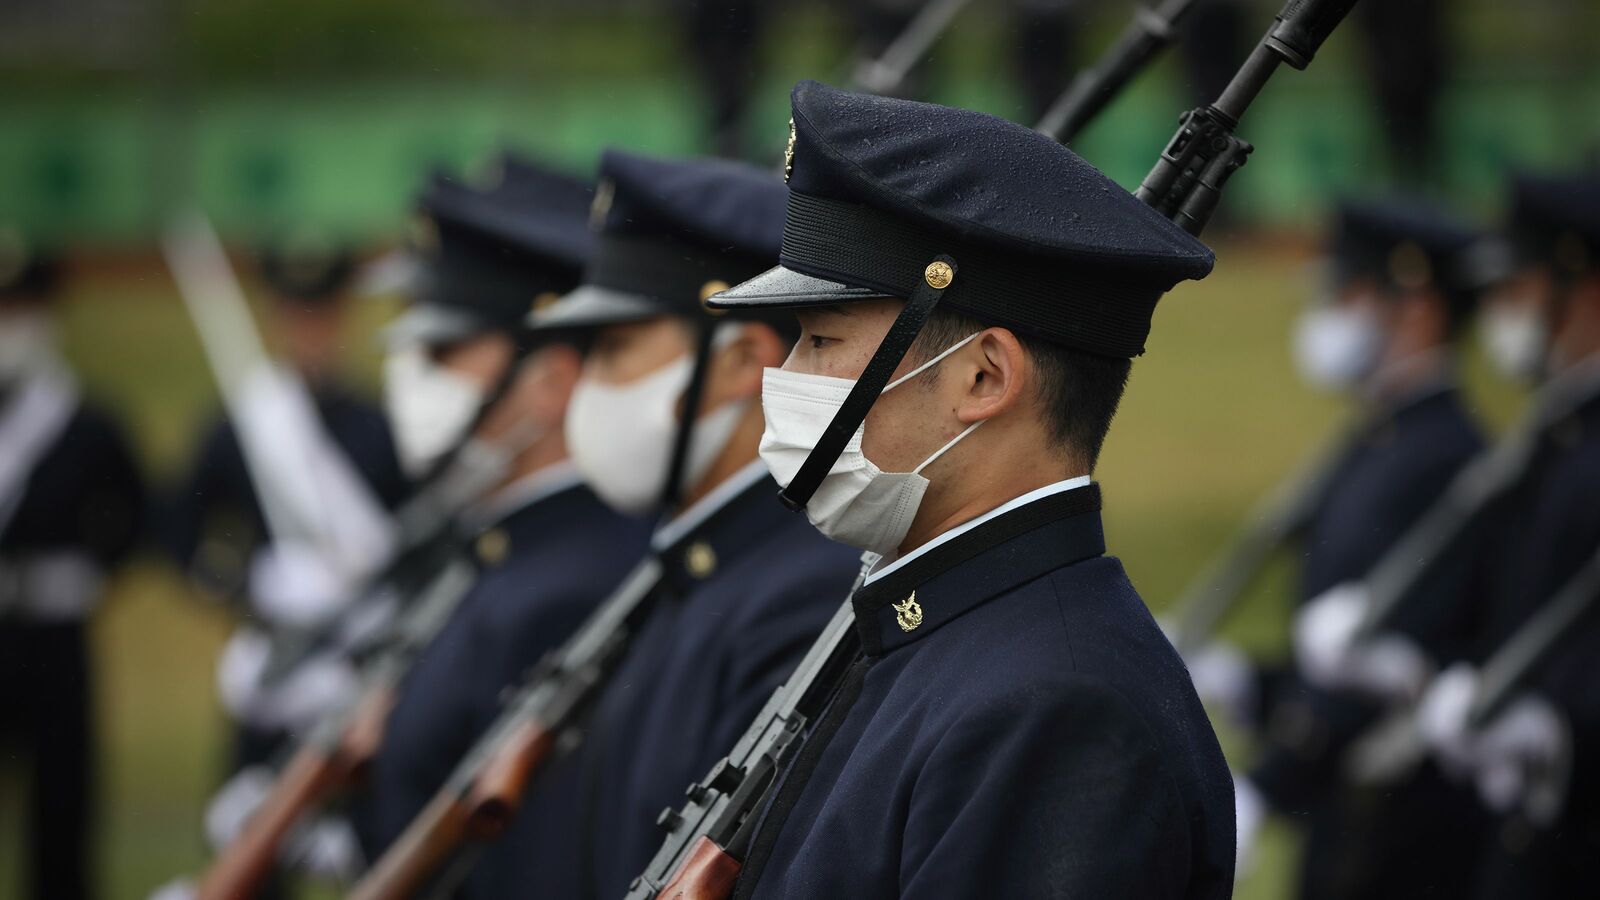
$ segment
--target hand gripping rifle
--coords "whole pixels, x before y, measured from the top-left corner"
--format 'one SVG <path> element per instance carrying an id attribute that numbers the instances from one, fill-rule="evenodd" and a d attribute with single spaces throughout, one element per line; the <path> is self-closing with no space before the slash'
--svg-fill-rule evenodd
<path id="1" fill-rule="evenodd" d="M 1600 600 L 1600 552 L 1596 553 L 1563 584 L 1560 589 L 1485 662 L 1473 692 L 1466 719 L 1466 728 L 1471 732 L 1485 727 L 1506 708 Z M 1426 758 L 1428 750 L 1415 706 L 1405 706 L 1375 726 L 1353 744 L 1345 759 L 1346 771 L 1354 782 L 1365 785 L 1390 784 L 1409 773 Z"/>
<path id="2" fill-rule="evenodd" d="M 1534 397 L 1532 408 L 1508 435 L 1472 462 L 1454 478 L 1442 497 L 1383 555 L 1364 579 L 1369 604 L 1353 640 L 1364 641 L 1389 628 L 1439 562 L 1451 552 L 1495 502 L 1517 488 L 1530 474 L 1546 434 L 1595 396 L 1598 387 L 1587 378 L 1551 382 Z"/>
<path id="3" fill-rule="evenodd" d="M 685 804 L 677 810 L 666 809 L 658 819 L 668 835 L 643 874 L 630 885 L 627 900 L 725 900 L 730 897 L 752 845 L 760 815 L 779 776 L 802 744 L 798 739 L 821 712 L 853 666 L 859 650 L 852 605 L 847 600 L 785 684 L 775 694 L 728 755 L 701 780 L 687 787 Z M 1242 164 L 1249 147 L 1231 137 L 1233 126 L 1281 60 L 1301 68 L 1352 6 L 1355 0 L 1290 0 L 1265 38 L 1216 105 L 1186 114 L 1179 132 L 1139 195 L 1195 234 L 1202 228 L 1226 177 L 1200 180 L 1191 171 L 1210 170 L 1218 152 L 1234 147 L 1246 148 L 1231 163 L 1233 170 Z M 1203 155 L 1184 138 L 1204 118 L 1221 127 L 1217 145 Z M 1191 194 L 1209 193 L 1209 199 L 1192 205 Z"/>
<path id="4" fill-rule="evenodd" d="M 429 886 L 466 845 L 493 840 L 510 824 L 529 782 L 547 760 L 560 739 L 579 723 L 624 655 L 633 634 L 650 609 L 663 573 L 662 561 L 653 554 L 638 565 L 611 596 L 564 645 L 546 656 L 511 694 L 499 717 L 457 766 L 439 792 L 350 893 L 352 900 L 391 900 L 415 896 Z"/>
<path id="5" fill-rule="evenodd" d="M 363 668 L 362 691 L 354 702 L 325 716 L 302 741 L 279 772 L 266 798 L 246 823 L 240 835 L 219 853 L 197 884 L 197 900 L 238 900 L 256 895 L 276 866 L 279 847 L 302 817 L 341 790 L 360 781 L 381 743 L 384 727 L 398 684 L 423 648 L 432 640 L 473 582 L 471 568 L 458 561 L 444 565 L 393 629 L 384 644 Z"/>

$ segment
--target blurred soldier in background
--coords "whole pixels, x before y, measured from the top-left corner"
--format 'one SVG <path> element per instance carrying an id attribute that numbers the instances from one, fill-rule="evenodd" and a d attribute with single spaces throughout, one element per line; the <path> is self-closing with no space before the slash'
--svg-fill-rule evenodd
<path id="1" fill-rule="evenodd" d="M 1478 589 L 1474 661 L 1480 664 L 1522 626 L 1539 615 L 1548 600 L 1600 551 L 1600 176 L 1519 177 L 1513 185 L 1509 238 L 1517 274 L 1492 295 L 1484 319 L 1490 357 L 1507 374 L 1541 383 L 1538 398 L 1562 393 L 1565 413 L 1544 432 L 1528 479 L 1494 512 L 1492 554 L 1483 556 L 1472 584 Z M 1469 727 L 1466 715 L 1480 676 L 1466 664 L 1437 679 L 1422 703 L 1422 726 L 1447 769 L 1473 788 L 1496 820 L 1479 852 L 1474 892 L 1462 890 L 1459 896 L 1538 898 L 1568 897 L 1588 892 L 1600 855 L 1600 628 L 1592 609 L 1585 620 L 1551 648 L 1518 693 L 1495 718 Z"/>
<path id="2" fill-rule="evenodd" d="M 103 593 L 106 578 L 135 545 L 143 518 L 144 488 L 122 426 L 82 397 L 76 378 L 56 347 L 54 304 L 62 276 L 58 262 L 12 229 L 0 227 L 0 746 L 19 749 L 26 762 L 27 801 L 22 828 L 28 844 L 22 854 L 23 896 L 44 900 L 72 900 L 92 896 L 95 867 L 91 849 L 95 800 L 92 687 L 87 622 Z"/>
<path id="3" fill-rule="evenodd" d="M 709 99 L 709 119 L 705 132 L 711 136 L 713 152 L 722 157 L 741 158 L 746 150 L 743 133 L 750 94 L 757 83 L 759 64 L 757 55 L 763 46 L 763 30 L 768 6 L 774 0 L 676 0 L 685 6 L 686 57 L 694 68 Z"/>
<path id="4" fill-rule="evenodd" d="M 415 472 L 425 469 L 461 440 L 509 365 L 518 367 L 515 379 L 479 422 L 474 436 L 503 445 L 515 457 L 502 484 L 468 513 L 462 529 L 477 536 L 471 546 L 476 582 L 408 673 L 390 712 L 368 787 L 371 816 L 361 838 L 369 858 L 375 858 L 417 814 L 496 715 L 501 690 L 570 634 L 645 550 L 647 523 L 615 513 L 597 499 L 569 460 L 562 426 L 586 346 L 573 332 L 549 331 L 523 356 L 517 348 L 530 342 L 523 325 L 530 308 L 553 301 L 576 284 L 592 245 L 588 224 L 592 187 L 532 165 L 508 159 L 501 164 L 499 184 L 483 190 L 439 180 L 422 197 L 423 233 L 437 235 L 437 245 L 420 249 L 424 274 L 412 307 L 390 329 L 385 395 L 403 456 Z"/>
<path id="5" fill-rule="evenodd" d="M 655 818 L 729 746 L 795 664 L 847 591 L 858 562 L 855 552 L 823 539 L 775 501 L 776 487 L 756 454 L 762 428 L 760 393 L 763 368 L 780 365 L 793 343 L 794 328 L 763 314 L 714 316 L 703 307 L 704 297 L 770 266 L 777 255 L 786 191 L 776 175 L 747 166 L 703 161 L 669 161 L 608 150 L 601 161 L 600 243 L 579 289 L 534 317 L 540 329 L 586 329 L 594 336 L 565 426 L 575 464 L 602 499 L 619 510 L 635 514 L 665 508 L 672 516 L 652 539 L 666 569 L 658 598 L 594 708 L 582 745 L 529 798 L 528 808 L 481 868 L 483 896 L 508 896 L 535 883 L 549 897 L 620 897 L 660 843 Z M 697 411 L 685 445 L 678 436 L 684 408 Z M 676 447 L 683 447 L 676 491 L 670 483 Z"/>
<path id="6" fill-rule="evenodd" d="M 166 540 L 182 567 L 208 592 L 237 602 L 243 620 L 218 665 L 223 703 L 237 723 L 230 770 L 270 761 L 291 725 L 304 724 L 322 708 L 306 691 L 273 692 L 261 690 L 255 680 L 273 634 L 284 629 L 311 629 L 336 614 L 345 598 L 343 589 L 312 554 L 276 544 L 258 494 L 259 485 L 233 423 L 221 416 L 205 427 L 192 463 L 170 496 Z M 407 486 L 383 412 L 344 384 L 341 363 L 346 347 L 347 292 L 353 267 L 351 257 L 322 242 L 290 242 L 259 253 L 260 275 L 270 289 L 271 330 L 278 334 L 284 362 L 306 387 L 321 426 L 340 455 L 339 471 L 351 473 L 351 489 L 373 500 L 376 508 L 392 508 L 406 494 Z"/>
<path id="7" fill-rule="evenodd" d="M 1367 65 L 1370 87 L 1377 101 L 1378 131 L 1387 143 L 1390 164 L 1397 181 L 1404 184 L 1430 184 L 1438 181 L 1435 160 L 1438 103 L 1447 72 L 1447 30 L 1443 11 L 1447 5 L 1439 0 L 1397 0 L 1358 4 L 1354 17 L 1365 33 Z"/>
<path id="8" fill-rule="evenodd" d="M 1343 203 L 1327 249 L 1330 292 L 1302 314 L 1293 339 L 1294 361 L 1310 385 L 1346 392 L 1358 404 L 1357 423 L 1346 437 L 1302 533 L 1298 592 L 1302 618 L 1314 612 L 1313 598 L 1363 575 L 1428 510 L 1485 443 L 1458 390 L 1459 343 L 1479 298 L 1468 255 L 1481 236 L 1419 201 L 1393 197 L 1379 203 Z M 1431 769 L 1380 794 L 1345 785 L 1340 766 L 1352 742 L 1384 708 L 1354 689 L 1321 690 L 1292 672 L 1264 671 L 1259 679 L 1229 677 L 1231 653 L 1216 646 L 1191 660 L 1191 671 L 1204 694 L 1260 728 L 1266 749 L 1248 779 L 1239 781 L 1241 842 L 1246 851 L 1263 802 L 1307 829 L 1299 880 L 1300 897 L 1459 896 L 1471 876 L 1455 858 L 1473 820 L 1471 804 Z M 1457 581 L 1433 587 L 1428 605 L 1399 626 L 1409 643 L 1394 645 L 1393 666 L 1363 668 L 1352 676 L 1403 682 L 1372 687 L 1381 696 L 1415 694 L 1426 672 L 1418 645 L 1429 655 L 1459 653 L 1461 638 L 1447 627 L 1463 586 Z"/>

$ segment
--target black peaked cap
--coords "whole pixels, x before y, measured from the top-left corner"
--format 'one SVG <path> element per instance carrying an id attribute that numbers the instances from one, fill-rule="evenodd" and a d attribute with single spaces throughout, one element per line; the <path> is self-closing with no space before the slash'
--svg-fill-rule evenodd
<path id="1" fill-rule="evenodd" d="M 1422 199 L 1395 195 L 1382 198 L 1349 199 L 1339 203 L 1336 226 L 1328 248 L 1338 279 L 1371 278 L 1391 287 L 1416 288 L 1431 285 L 1451 295 L 1466 296 L 1482 286 L 1481 274 L 1471 258 L 1487 235 Z"/>
<path id="2" fill-rule="evenodd" d="M 711 305 L 720 308 L 816 306 L 887 296 L 908 298 L 937 254 L 953 256 L 958 268 L 941 306 L 1048 341 L 1102 355 L 1126 358 L 1142 353 L 1156 300 L 1180 280 L 1204 278 L 1215 263 L 1210 250 L 1059 143 L 1029 129 L 989 115 L 936 105 L 848 92 L 805 80 L 792 93 L 793 127 L 786 164 L 791 192 L 779 268 L 717 297 Z"/>
<path id="3" fill-rule="evenodd" d="M 0 300 L 19 300 L 37 303 L 46 303 L 52 299 L 62 280 L 61 262 L 51 250 L 34 243 L 18 229 L 0 225 Z"/>
<path id="4" fill-rule="evenodd" d="M 259 249 L 257 256 L 261 277 L 280 297 L 303 306 L 318 306 L 327 304 L 339 297 L 349 285 L 355 270 L 354 259 L 346 248 L 314 237 L 298 235 Z"/>
<path id="5" fill-rule="evenodd" d="M 577 284 L 594 246 L 587 222 L 594 189 L 588 184 L 527 160 L 508 157 L 498 161 L 487 186 L 476 186 L 436 173 L 419 199 L 411 243 L 423 269 L 411 309 L 391 329 L 391 338 L 443 342 L 487 331 L 519 330 L 530 309 L 550 303 Z"/>
<path id="6" fill-rule="evenodd" d="M 1600 174 L 1535 174 L 1523 173 L 1513 177 L 1508 236 L 1519 262 L 1526 264 L 1549 264 L 1566 275 L 1580 275 L 1600 270 Z"/>
<path id="7" fill-rule="evenodd" d="M 598 231 L 596 251 L 584 273 L 581 286 L 558 303 L 535 312 L 529 323 L 536 329 L 587 328 L 670 315 L 699 318 L 712 316 L 703 303 L 708 296 L 768 269 L 777 261 L 788 191 L 777 173 L 742 163 L 715 159 L 672 159 L 609 149 L 602 155 L 593 221 Z"/>

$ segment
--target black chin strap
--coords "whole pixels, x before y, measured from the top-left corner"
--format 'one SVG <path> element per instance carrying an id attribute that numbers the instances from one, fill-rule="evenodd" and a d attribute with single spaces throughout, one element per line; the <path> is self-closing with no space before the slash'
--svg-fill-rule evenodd
<path id="1" fill-rule="evenodd" d="M 538 343 L 533 332 L 527 328 L 517 327 L 510 335 L 513 341 L 512 356 L 479 405 L 471 421 L 453 445 L 431 465 L 422 478 L 417 481 L 416 490 L 432 484 L 450 470 L 465 445 L 470 442 L 501 400 L 510 392 L 522 366 Z"/>
<path id="2" fill-rule="evenodd" d="M 692 436 L 704 400 L 703 396 L 713 339 L 717 324 L 714 320 L 701 323 L 698 330 L 693 367 L 690 380 L 684 392 L 682 414 L 674 439 L 671 457 L 661 495 L 661 510 L 672 510 L 681 498 L 684 487 L 682 483 Z"/>
<path id="3" fill-rule="evenodd" d="M 803 510 L 887 384 L 934 309 L 953 282 L 957 269 L 954 258 L 940 254 L 931 263 L 919 279 L 904 308 L 890 328 L 843 403 L 793 479 L 778 495 L 786 507 L 794 511 Z"/>

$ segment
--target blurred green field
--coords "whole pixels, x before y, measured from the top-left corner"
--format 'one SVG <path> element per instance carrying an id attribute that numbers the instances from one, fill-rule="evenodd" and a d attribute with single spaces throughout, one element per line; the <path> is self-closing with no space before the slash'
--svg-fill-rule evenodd
<path id="1" fill-rule="evenodd" d="M 1309 259 L 1290 237 L 1221 241 L 1216 274 L 1206 282 L 1182 287 L 1161 304 L 1147 356 L 1136 363 L 1132 385 L 1098 473 L 1106 492 L 1109 541 L 1152 606 L 1162 608 L 1209 555 L 1219 549 L 1253 503 L 1336 428 L 1344 412 L 1336 401 L 1307 393 L 1291 375 L 1285 329 L 1306 293 Z M 228 626 L 223 616 L 186 592 L 171 569 L 148 558 L 126 572 L 96 624 L 103 797 L 101 882 L 107 899 L 142 898 L 156 885 L 202 863 L 198 816 L 221 759 L 224 728 L 212 694 L 212 662 Z M 151 261 L 120 261 L 95 265 L 78 279 L 65 310 L 64 340 L 92 392 L 128 418 L 149 471 L 162 477 L 179 465 L 199 420 L 215 401 L 196 341 L 168 279 Z M 1234 637 L 1261 654 L 1281 653 L 1285 623 L 1280 572 L 1229 626 Z M 1281 828 L 1269 833 L 1259 868 L 1237 891 L 1246 900 L 1285 897 L 1294 851 L 1289 833 Z M 17 897 L 17 773 L 0 768 L 0 900 Z M 1504 423 L 1520 398 L 1486 378 L 1474 351 L 1468 379 L 1481 412 L 1492 424 Z M 354 371 L 370 380 L 376 355 L 369 330 L 386 312 L 376 304 L 362 310 L 363 325 L 348 343 Z M 1225 737 L 1241 762 L 1249 750 L 1242 741 Z"/>

